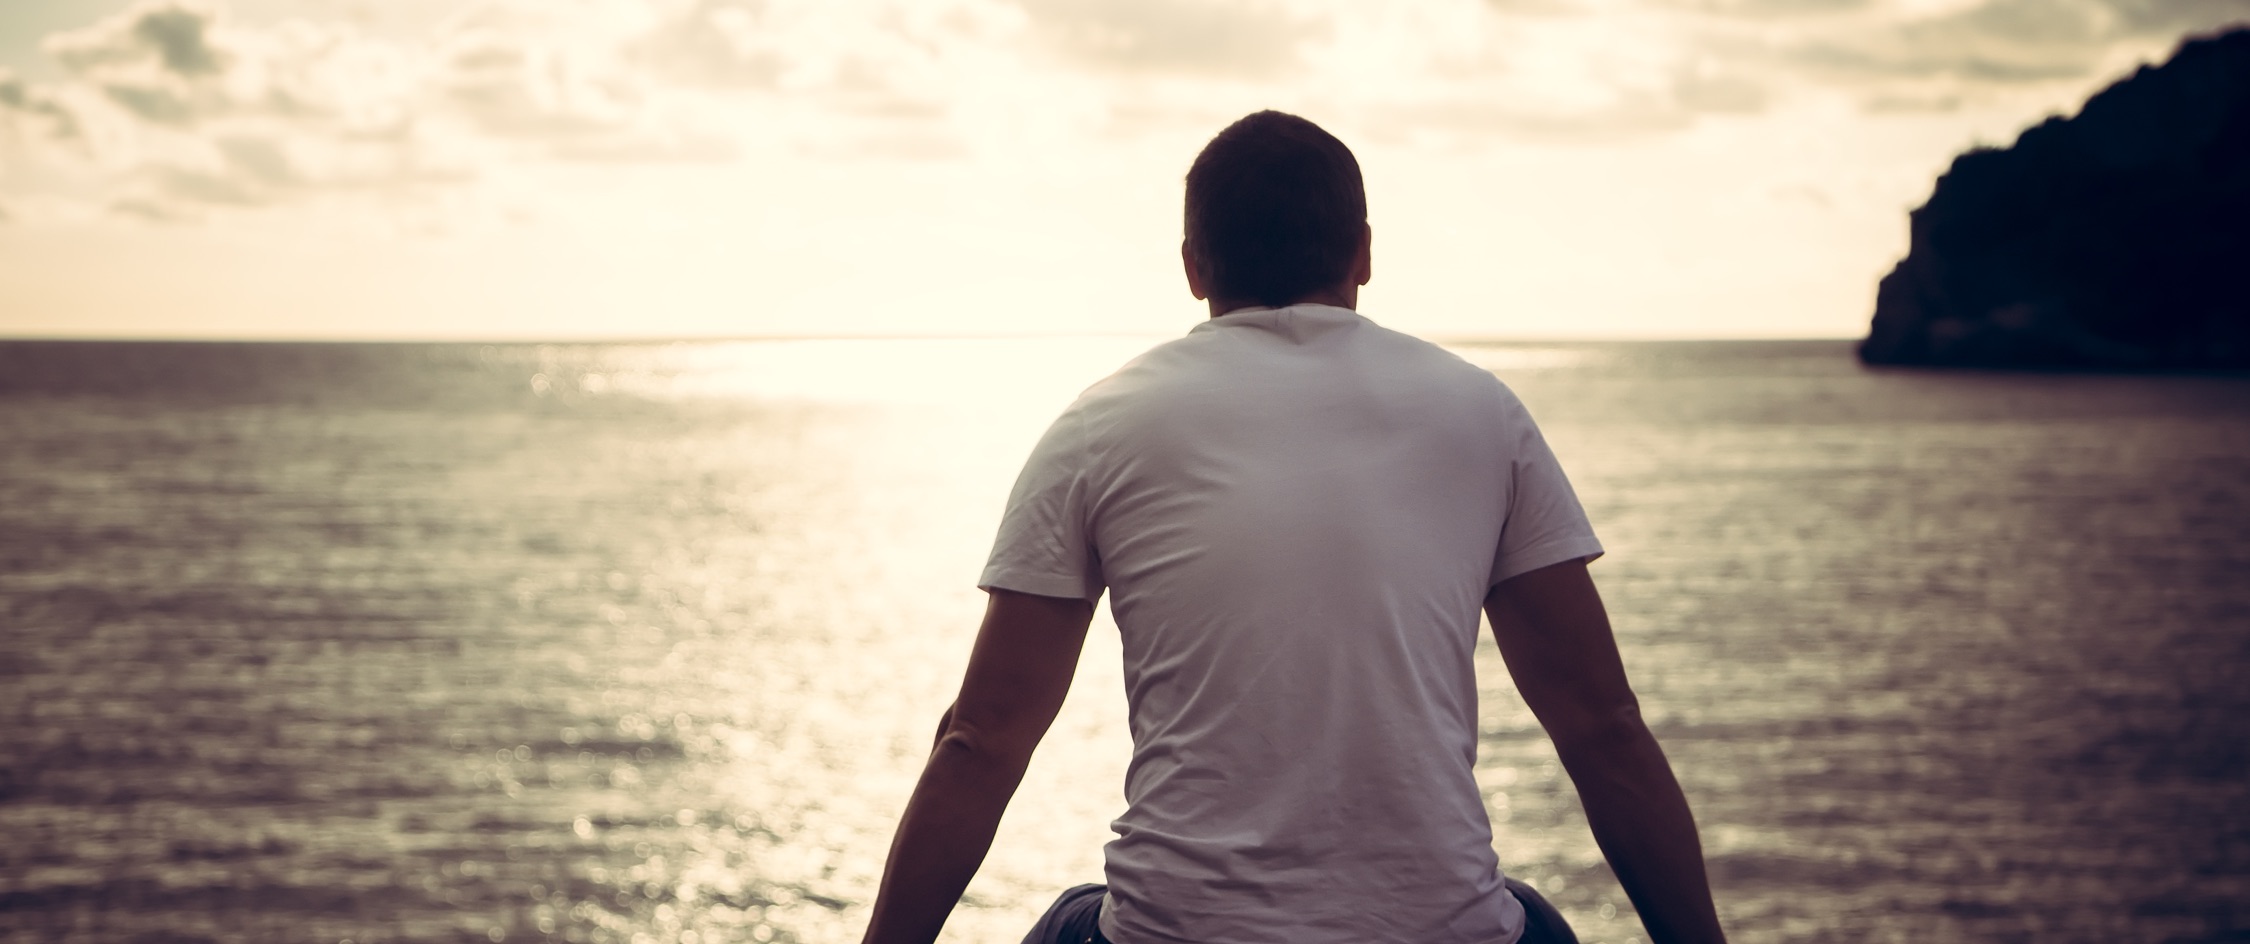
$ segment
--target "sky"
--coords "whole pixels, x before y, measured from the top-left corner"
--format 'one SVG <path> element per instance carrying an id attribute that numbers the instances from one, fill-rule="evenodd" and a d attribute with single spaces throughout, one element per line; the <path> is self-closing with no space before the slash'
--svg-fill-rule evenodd
<path id="1" fill-rule="evenodd" d="M 1169 335 L 1204 316 L 1179 275 L 1181 176 L 1203 142 L 1242 113 L 1273 107 L 1316 120 L 1354 148 L 1367 179 L 1376 266 L 1359 309 L 1383 324 L 1440 338 L 1853 337 L 1864 333 L 1877 281 L 1906 249 L 1906 215 L 1959 150 L 2004 143 L 2195 34 L 2250 20 L 2250 0 L 497 0 L 0 1 L 0 337 L 520 339 L 818 336 Z"/>

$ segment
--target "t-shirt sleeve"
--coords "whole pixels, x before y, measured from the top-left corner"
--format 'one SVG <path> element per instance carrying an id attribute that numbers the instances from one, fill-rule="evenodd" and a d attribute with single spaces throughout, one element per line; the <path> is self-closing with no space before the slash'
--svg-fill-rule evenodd
<path id="1" fill-rule="evenodd" d="M 1003 589 L 1050 597 L 1098 600 L 1105 587 L 1088 525 L 1086 450 L 1075 412 L 1067 412 L 1052 425 L 1033 450 L 1010 493 L 992 550 L 977 585 L 984 589 Z"/>
<path id="2" fill-rule="evenodd" d="M 1511 434 L 1513 438 L 1508 501 L 1498 547 L 1488 585 L 1494 585 L 1526 572 L 1571 560 L 1592 560 L 1604 552 L 1578 499 L 1553 452 L 1524 407 L 1509 394 Z"/>

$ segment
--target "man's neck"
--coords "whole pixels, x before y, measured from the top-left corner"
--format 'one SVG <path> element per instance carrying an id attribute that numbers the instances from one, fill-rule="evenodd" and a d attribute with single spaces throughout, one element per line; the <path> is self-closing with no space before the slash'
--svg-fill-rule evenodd
<path id="1" fill-rule="evenodd" d="M 1348 281 L 1343 284 L 1308 294 L 1281 306 L 1267 306 L 1258 302 L 1214 297 L 1208 300 L 1210 317 L 1215 318 L 1237 310 L 1260 307 L 1285 307 L 1302 304 L 1316 304 L 1348 309 L 1356 309 L 1358 285 Z"/>

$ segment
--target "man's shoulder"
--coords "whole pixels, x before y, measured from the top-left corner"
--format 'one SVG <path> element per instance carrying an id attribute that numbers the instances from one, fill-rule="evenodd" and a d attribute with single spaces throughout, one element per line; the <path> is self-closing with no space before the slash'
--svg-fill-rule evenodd
<path id="1" fill-rule="evenodd" d="M 1452 402 L 1466 401 L 1511 413 L 1521 410 L 1521 404 L 1512 390 L 1490 369 L 1475 364 L 1447 346 L 1410 333 L 1370 323 L 1365 339 L 1375 361 L 1395 378 L 1408 379 L 1424 395 Z"/>
<path id="2" fill-rule="evenodd" d="M 1408 332 L 1375 324 L 1370 322 L 1370 338 L 1379 339 L 1388 355 L 1416 360 L 1430 366 L 1444 369 L 1461 378 L 1472 378 L 1478 382 L 1497 382 L 1497 378 L 1487 369 L 1474 364 L 1443 344 Z"/>
<path id="3" fill-rule="evenodd" d="M 1219 360 L 1218 339 L 1208 334 L 1192 334 L 1159 343 L 1127 361 L 1108 375 L 1086 388 L 1071 408 L 1072 412 L 1124 409 L 1163 396 L 1173 391 L 1203 383 L 1220 374 L 1216 367 Z"/>

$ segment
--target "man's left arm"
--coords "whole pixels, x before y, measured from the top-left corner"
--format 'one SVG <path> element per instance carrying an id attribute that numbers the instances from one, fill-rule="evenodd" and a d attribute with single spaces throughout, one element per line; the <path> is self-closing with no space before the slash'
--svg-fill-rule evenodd
<path id="1" fill-rule="evenodd" d="M 988 850 L 1006 806 L 1017 787 L 1034 750 L 1058 712 L 1071 683 L 1093 611 L 1093 602 L 993 589 L 958 698 L 941 720 L 937 740 L 894 838 L 864 944 L 927 944 L 934 941 Z"/>

